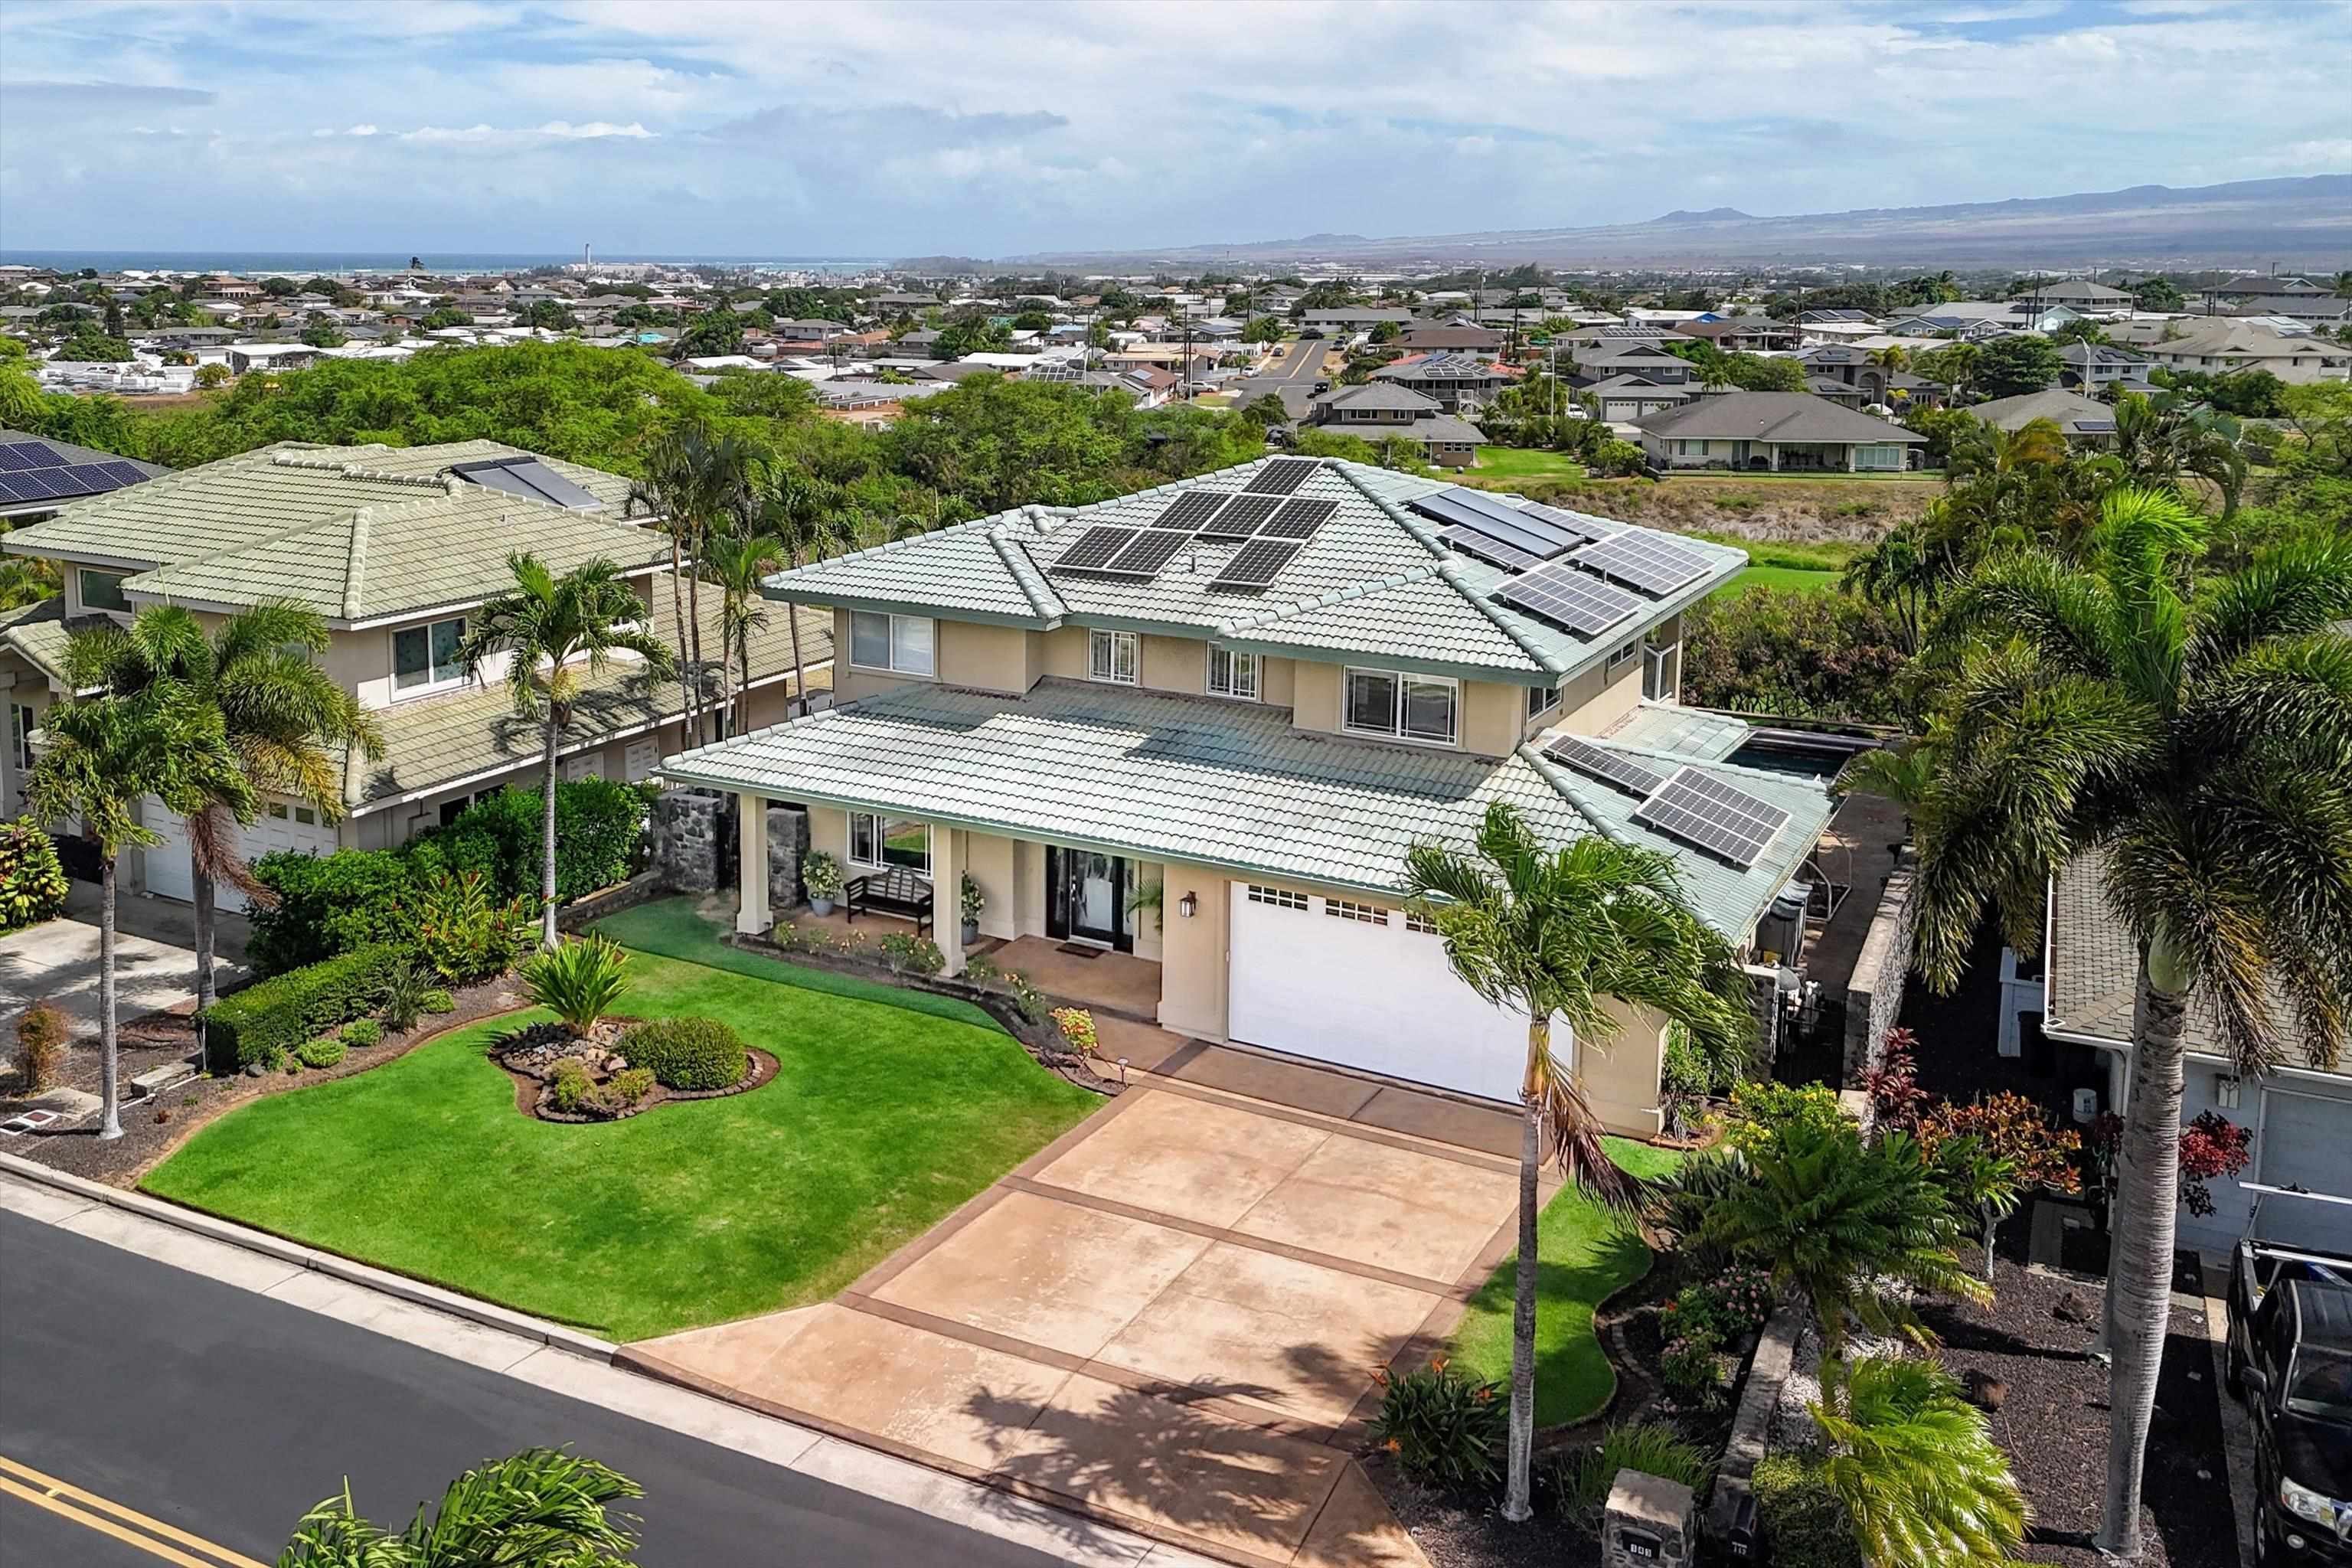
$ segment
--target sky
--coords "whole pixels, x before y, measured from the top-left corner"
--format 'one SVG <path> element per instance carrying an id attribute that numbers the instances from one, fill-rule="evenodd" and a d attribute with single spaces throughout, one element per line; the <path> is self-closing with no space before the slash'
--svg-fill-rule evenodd
<path id="1" fill-rule="evenodd" d="M 445 251 L 782 257 L 979 256 L 1274 240 L 1322 232 L 1405 235 L 1640 221 L 1681 207 L 1788 215 L 2352 171 L 2352 2 L 2219 4 L 2217 0 L 1658 0 L 1083 4 L 789 4 L 724 0 L 407 0 L 394 5 L 0 0 L 0 249 Z"/>

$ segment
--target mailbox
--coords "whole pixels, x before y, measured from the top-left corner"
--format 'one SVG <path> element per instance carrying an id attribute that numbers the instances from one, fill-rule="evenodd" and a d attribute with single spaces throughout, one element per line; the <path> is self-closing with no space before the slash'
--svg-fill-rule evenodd
<path id="1" fill-rule="evenodd" d="M 1608 1499 L 1602 1521 L 1601 1562 L 1604 1568 L 1690 1568 L 1696 1539 L 1695 1502 L 1692 1489 L 1676 1482 L 1628 1468 L 1618 1472 Z"/>

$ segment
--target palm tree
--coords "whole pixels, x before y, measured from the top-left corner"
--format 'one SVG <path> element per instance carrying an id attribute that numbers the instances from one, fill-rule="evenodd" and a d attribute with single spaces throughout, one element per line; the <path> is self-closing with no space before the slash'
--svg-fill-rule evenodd
<path id="1" fill-rule="evenodd" d="M 1754 1179 L 1734 1190 L 1710 1212 L 1701 1231 L 1704 1243 L 1769 1267 L 1779 1289 L 1805 1300 L 1819 1323 L 1823 1347 L 1822 1378 L 1825 1387 L 1836 1380 L 1851 1321 L 1879 1333 L 1900 1331 L 1924 1345 L 1931 1340 L 1906 1299 L 1887 1288 L 1890 1281 L 1978 1300 L 1990 1300 L 1990 1289 L 1969 1274 L 1956 1250 L 1961 1223 L 1917 1143 L 1899 1130 L 1865 1143 L 1858 1126 L 1842 1119 L 1829 1125 L 1794 1121 L 1744 1149 Z"/>
<path id="2" fill-rule="evenodd" d="M 255 797 L 224 731 L 220 712 L 175 682 L 162 682 L 126 696 L 78 681 L 75 693 L 51 707 L 43 721 L 47 741 L 27 780 L 26 793 L 30 814 L 47 824 L 79 816 L 83 834 L 97 844 L 100 861 L 100 982 L 102 1098 L 101 1141 L 122 1136 L 119 1114 L 116 920 L 119 858 L 123 848 L 159 843 L 159 836 L 136 818 L 142 796 L 155 795 L 166 809 L 192 818 L 217 805 L 244 822 L 255 815 Z M 71 674 L 100 657 L 83 632 L 68 647 L 67 668 Z"/>
<path id="3" fill-rule="evenodd" d="M 2015 1561 L 2029 1515 L 2027 1505 L 1983 1415 L 1965 1402 L 1958 1383 L 1938 1366 L 1925 1360 L 1874 1357 L 1858 1360 L 1845 1383 L 1810 1408 L 1834 1448 L 1822 1465 L 1822 1479 L 1845 1506 L 1864 1559 L 1878 1568 L 2000 1568 Z"/>
<path id="4" fill-rule="evenodd" d="M 278 1568 L 469 1568 L 495 1563 L 505 1568 L 627 1568 L 636 1545 L 634 1516 L 607 1517 L 608 1505 L 645 1496 L 639 1484 L 601 1464 L 557 1449 L 534 1448 L 472 1468 L 451 1482 L 430 1522 L 421 1503 L 408 1529 L 394 1537 L 358 1514 L 348 1485 L 307 1512 L 278 1559 Z"/>
<path id="5" fill-rule="evenodd" d="M 2109 493 L 2090 551 L 2077 563 L 2035 549 L 1986 564 L 1952 599 L 1929 651 L 1951 660 L 1940 775 L 1919 814 L 1918 966 L 1937 992 L 1956 986 L 1981 917 L 1997 908 L 2013 944 L 2032 942 L 2052 878 L 2083 857 L 2140 955 L 2108 1302 L 2113 1359 L 2108 1474 L 2099 1546 L 2126 1558 L 2139 1552 L 2141 1468 L 2168 1313 L 2177 1203 L 2185 1010 L 2193 994 L 2212 1012 L 2223 1047 L 2251 1072 L 2277 1060 L 2284 1005 L 2318 1065 L 2337 1059 L 2346 1036 L 2345 975 L 2352 973 L 2352 808 L 2341 783 L 2352 774 L 2352 642 L 2331 626 L 2352 612 L 2352 540 L 2315 533 L 2286 542 L 2231 574 L 2196 579 L 2207 521 L 2168 493 L 2126 487 Z"/>
<path id="6" fill-rule="evenodd" d="M 1505 1518 L 1528 1518 L 1538 1258 L 1538 1175 L 1548 1144 L 1565 1174 L 1594 1197 L 1622 1211 L 1638 1211 L 1646 1189 L 1606 1154 L 1600 1124 L 1571 1072 L 1551 1051 L 1552 1019 L 1563 1017 L 1584 1049 L 1601 1049 L 1618 1030 L 1610 999 L 1680 1022 L 1710 1057 L 1745 1050 L 1754 1035 L 1743 980 L 1724 941 L 1702 923 L 1686 904 L 1669 858 L 1597 835 L 1546 849 L 1516 810 L 1500 802 L 1488 807 L 1468 855 L 1439 842 L 1420 842 L 1407 853 L 1405 883 L 1412 910 L 1434 922 L 1454 973 L 1484 1000 L 1528 1018 L 1527 1054 L 1520 1095 L 1523 1109 L 1508 1466 Z"/>
<path id="7" fill-rule="evenodd" d="M 796 569 L 854 544 L 856 533 L 844 504 L 842 487 L 829 480 L 769 465 L 757 497 L 756 526 L 781 542 L 789 568 Z M 787 621 L 791 637 L 794 671 L 794 710 L 803 716 L 810 710 L 797 607 L 788 605 Z"/>
<path id="8" fill-rule="evenodd" d="M 344 816 L 341 751 L 358 750 L 372 759 L 382 754 L 382 733 L 374 719 L 316 662 L 330 646 L 324 620 L 311 610 L 283 601 L 265 603 L 226 618 L 208 637 L 199 621 L 183 607 L 161 605 L 142 608 L 128 629 L 107 626 L 90 628 L 78 645 L 83 664 L 74 674 L 84 689 L 100 687 L 128 696 L 162 680 L 178 681 L 196 700 L 217 710 L 251 794 L 297 796 L 311 804 L 330 825 Z M 196 963 L 199 1048 L 203 1043 L 203 1014 L 215 1000 L 216 881 L 226 879 L 257 898 L 269 895 L 253 880 L 235 845 L 235 802 L 222 798 L 187 819 Z"/>
<path id="9" fill-rule="evenodd" d="M 732 434 L 714 435 L 706 425 L 691 423 L 674 426 L 657 440 L 646 458 L 646 478 L 634 483 L 625 505 L 625 516 L 643 512 L 657 517 L 670 539 L 674 609 L 677 621 L 677 666 L 684 708 L 683 731 L 689 745 L 704 741 L 701 689 L 704 669 L 698 592 L 703 547 L 713 535 L 750 512 L 750 493 L 758 454 L 745 439 Z"/>
<path id="10" fill-rule="evenodd" d="M 725 670 L 730 647 L 739 662 L 740 702 L 735 723 L 739 732 L 750 730 L 751 674 L 750 644 L 753 631 L 764 630 L 771 622 L 760 591 L 766 576 L 776 569 L 782 558 L 782 542 L 772 533 L 757 531 L 722 534 L 711 542 L 707 550 L 708 567 L 722 594 L 720 668 Z"/>
<path id="11" fill-rule="evenodd" d="M 516 713 L 542 721 L 544 754 L 541 942 L 549 949 L 558 945 L 556 920 L 556 816 L 559 743 L 578 696 L 581 675 L 602 673 L 616 653 L 635 653 L 645 660 L 649 677 L 666 673 L 670 651 L 659 638 L 637 627 L 646 609 L 613 562 L 593 559 L 559 577 L 529 552 L 508 557 L 515 589 L 486 603 L 470 619 L 457 655 L 471 678 L 478 679 L 482 664 L 495 652 L 509 655 L 506 676 Z"/>

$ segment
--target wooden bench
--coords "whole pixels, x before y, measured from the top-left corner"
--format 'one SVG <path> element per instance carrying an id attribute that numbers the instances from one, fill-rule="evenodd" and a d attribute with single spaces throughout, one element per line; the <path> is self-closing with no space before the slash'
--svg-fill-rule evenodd
<path id="1" fill-rule="evenodd" d="M 881 912 L 913 920 L 919 935 L 927 934 L 932 926 L 933 891 L 930 882 L 902 868 L 861 876 L 849 882 L 845 890 L 845 918 L 852 923 L 860 912 Z"/>

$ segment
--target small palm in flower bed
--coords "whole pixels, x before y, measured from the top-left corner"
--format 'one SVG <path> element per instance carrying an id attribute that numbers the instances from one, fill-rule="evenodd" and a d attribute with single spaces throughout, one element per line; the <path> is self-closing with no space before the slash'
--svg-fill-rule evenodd
<path id="1" fill-rule="evenodd" d="M 532 1002 L 554 1013 L 572 1037 L 586 1039 L 630 987 L 625 974 L 626 954 L 607 937 L 593 934 L 537 954 L 521 967 L 525 993 Z"/>
<path id="2" fill-rule="evenodd" d="M 1424 1369 L 1395 1377 L 1375 1374 L 1383 1388 L 1382 1405 L 1369 1426 L 1371 1436 L 1409 1475 L 1450 1486 L 1489 1483 L 1498 1475 L 1497 1454 L 1507 1432 L 1507 1405 L 1494 1383 L 1477 1381 L 1452 1370 L 1444 1356 L 1433 1358 Z"/>

